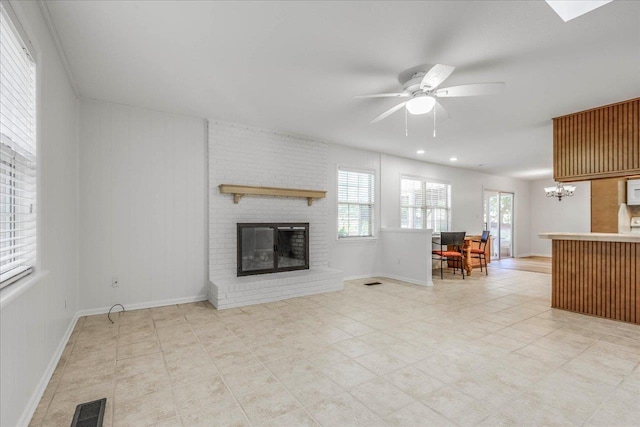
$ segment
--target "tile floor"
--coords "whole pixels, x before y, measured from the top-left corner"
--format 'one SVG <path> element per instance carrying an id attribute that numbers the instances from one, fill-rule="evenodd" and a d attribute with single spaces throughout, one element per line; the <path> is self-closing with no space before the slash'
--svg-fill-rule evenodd
<path id="1" fill-rule="evenodd" d="M 459 276 L 437 279 L 432 289 L 382 279 L 383 285 L 367 287 L 360 281 L 347 282 L 343 291 L 242 308 L 217 311 L 206 302 L 126 312 L 118 316 L 112 326 L 104 315 L 81 318 L 31 422 L 32 426 L 69 426 L 77 403 L 104 397 L 108 399 L 104 426 L 462 426 L 537 425 L 640 426 L 640 327 L 549 309 L 550 275 L 493 268 L 488 276 L 475 274 L 463 281 Z"/>

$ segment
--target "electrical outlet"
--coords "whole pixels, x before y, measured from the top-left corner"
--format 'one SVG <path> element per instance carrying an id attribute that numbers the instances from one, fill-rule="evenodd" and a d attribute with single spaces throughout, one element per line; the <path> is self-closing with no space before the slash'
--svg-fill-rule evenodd
<path id="1" fill-rule="evenodd" d="M 120 286 L 120 283 L 118 278 L 117 277 L 113 277 L 112 280 L 112 287 L 116 288 Z"/>

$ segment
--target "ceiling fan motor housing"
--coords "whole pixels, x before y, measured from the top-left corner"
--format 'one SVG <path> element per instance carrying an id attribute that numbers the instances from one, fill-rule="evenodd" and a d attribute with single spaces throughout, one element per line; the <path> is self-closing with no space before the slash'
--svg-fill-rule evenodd
<path id="1" fill-rule="evenodd" d="M 410 93 L 412 94 L 425 92 L 426 91 L 420 88 L 420 84 L 426 72 L 422 71 L 414 74 L 411 79 L 404 84 L 404 92 Z"/>

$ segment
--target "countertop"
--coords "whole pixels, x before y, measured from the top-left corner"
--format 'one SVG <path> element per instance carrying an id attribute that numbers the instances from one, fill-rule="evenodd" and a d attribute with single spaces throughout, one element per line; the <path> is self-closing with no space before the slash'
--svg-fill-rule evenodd
<path id="1" fill-rule="evenodd" d="M 552 232 L 548 233 L 539 233 L 538 236 L 543 239 L 562 240 L 596 241 L 615 242 L 621 242 L 640 243 L 640 234 L 622 233 L 573 233 Z"/>

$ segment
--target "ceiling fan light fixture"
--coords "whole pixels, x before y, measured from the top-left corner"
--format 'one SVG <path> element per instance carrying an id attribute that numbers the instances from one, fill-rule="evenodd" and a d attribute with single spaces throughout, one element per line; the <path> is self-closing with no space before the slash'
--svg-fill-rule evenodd
<path id="1" fill-rule="evenodd" d="M 413 98 L 406 102 L 406 108 L 409 113 L 413 115 L 418 115 L 425 114 L 431 111 L 435 105 L 436 101 L 433 97 L 424 95 L 426 96 L 417 96 Z"/>

